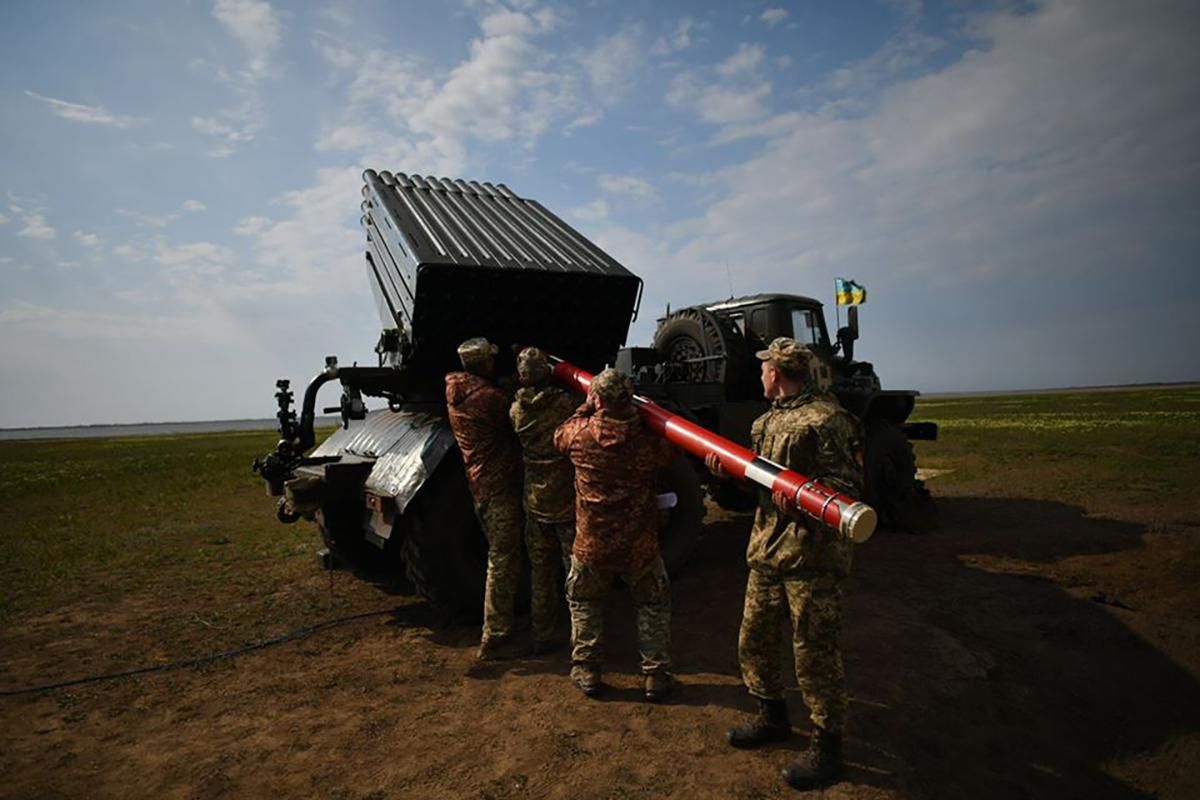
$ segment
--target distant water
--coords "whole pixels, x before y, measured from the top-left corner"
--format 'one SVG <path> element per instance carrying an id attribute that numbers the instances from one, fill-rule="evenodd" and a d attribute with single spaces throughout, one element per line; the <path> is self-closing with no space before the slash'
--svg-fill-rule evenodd
<path id="1" fill-rule="evenodd" d="M 0 427 L 0 440 L 129 437 L 248 431 L 263 431 L 276 430 L 278 424 L 275 418 L 261 419 L 128 424 L 4 429 Z M 334 418 L 320 419 L 316 421 L 318 427 L 334 424 Z"/>

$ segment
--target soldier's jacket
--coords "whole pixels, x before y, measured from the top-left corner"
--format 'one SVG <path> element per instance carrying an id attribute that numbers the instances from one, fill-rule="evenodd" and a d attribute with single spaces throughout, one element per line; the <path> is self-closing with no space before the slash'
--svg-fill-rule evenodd
<path id="1" fill-rule="evenodd" d="M 575 469 L 576 511 L 576 535 L 573 553 L 576 559 L 589 567 L 635 573 L 659 557 L 658 536 L 659 519 L 654 486 L 654 473 L 672 460 L 674 451 L 670 444 L 645 428 L 638 414 L 631 409 L 627 417 L 614 416 L 606 408 L 592 413 L 588 407 L 583 406 L 557 429 L 554 439 L 556 447 L 570 459 Z"/>
<path id="2" fill-rule="evenodd" d="M 477 502 L 501 492 L 521 492 L 521 463 L 518 443 L 508 417 L 509 397 L 504 391 L 487 379 L 465 372 L 453 372 L 446 375 L 446 397 L 449 421 L 462 454 L 471 491 Z"/>
<path id="3" fill-rule="evenodd" d="M 529 517 L 541 523 L 557 523 L 566 522 L 574 518 L 574 474 L 570 461 L 554 445 L 554 432 L 560 424 L 572 415 L 578 405 L 576 400 L 564 389 L 554 386 L 530 387 L 519 389 L 509 412 L 512 425 L 520 442 L 525 469 L 525 508 Z"/>
<path id="4" fill-rule="evenodd" d="M 861 497 L 862 475 L 860 460 L 862 435 L 859 420 L 842 408 L 831 394 L 806 391 L 789 397 L 775 399 L 767 412 L 755 420 L 751 429 L 752 447 L 760 455 L 854 497 Z M 782 513 L 774 505 L 770 492 L 760 489 L 759 501 L 747 551 L 747 563 L 751 568 L 782 576 L 847 575 L 851 565 L 851 544 L 837 533 L 802 515 L 798 519 Z"/>

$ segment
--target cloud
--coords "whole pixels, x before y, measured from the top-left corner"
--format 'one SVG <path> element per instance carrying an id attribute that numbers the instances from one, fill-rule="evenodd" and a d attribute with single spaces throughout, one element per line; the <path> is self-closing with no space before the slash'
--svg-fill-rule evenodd
<path id="1" fill-rule="evenodd" d="M 115 246 L 112 250 L 113 255 L 124 261 L 132 263 L 136 263 L 144 260 L 145 255 L 141 248 L 135 243 L 130 242 Z"/>
<path id="2" fill-rule="evenodd" d="M 282 26 L 269 3 L 262 0 L 214 0 L 213 15 L 218 21 L 242 46 L 247 51 L 249 77 L 256 78 L 266 75 L 270 69 L 272 56 L 281 38 Z"/>
<path id="3" fill-rule="evenodd" d="M 135 117 L 113 114 L 102 107 L 73 103 L 45 96 L 29 91 L 25 91 L 26 95 L 45 103 L 58 116 L 69 120 L 89 124 L 110 126 L 120 129 L 127 129 L 141 124 L 145 121 Z"/>
<path id="4" fill-rule="evenodd" d="M 263 0 L 215 0 L 212 13 L 220 24 L 246 52 L 245 68 L 235 71 L 223 63 L 215 64 L 204 59 L 193 63 L 193 68 L 207 68 L 212 70 L 218 81 L 229 86 L 236 99 L 234 104 L 213 113 L 192 115 L 191 124 L 195 130 L 215 140 L 206 153 L 211 158 L 226 158 L 234 154 L 240 145 L 254 140 L 266 126 L 267 121 L 260 94 L 260 84 L 267 78 L 278 77 L 279 71 L 274 62 L 282 37 L 283 25 L 271 5 Z"/>
<path id="5" fill-rule="evenodd" d="M 0 308 L 0 329 L 28 341 L 31 334 L 58 340 L 90 342 L 97 339 L 123 341 L 144 341 L 149 337 L 160 346 L 164 342 L 207 342 L 229 344 L 238 344 L 226 320 L 218 320 L 211 317 L 181 317 L 176 314 L 153 315 L 101 312 L 52 306 L 35 303 L 15 303 Z"/>
<path id="6" fill-rule="evenodd" d="M 11 219 L 0 211 L 0 225 L 7 224 Z"/>
<path id="7" fill-rule="evenodd" d="M 597 177 L 597 181 L 600 187 L 607 193 L 628 198 L 639 201 L 646 201 L 656 198 L 656 192 L 652 185 L 644 179 L 636 176 L 603 174 Z"/>
<path id="8" fill-rule="evenodd" d="M 716 72 L 724 78 L 732 78 L 745 73 L 751 73 L 761 65 L 765 56 L 765 46 L 742 44 L 736 53 L 717 65 Z"/>
<path id="9" fill-rule="evenodd" d="M 47 224 L 44 215 L 40 213 L 34 213 L 24 217 L 25 227 L 16 234 L 20 237 L 42 240 L 53 240 L 56 236 L 56 232 L 54 228 Z"/>
<path id="10" fill-rule="evenodd" d="M 603 119 L 603 113 L 597 109 L 589 109 L 565 125 L 563 129 L 563 134 L 569 134 L 580 128 L 594 126 Z"/>
<path id="11" fill-rule="evenodd" d="M 569 130 L 589 123 L 588 114 L 581 114 L 575 88 L 577 77 L 565 71 L 553 50 L 540 46 L 537 40 L 559 24 L 553 14 L 535 11 L 528 13 L 490 6 L 479 21 L 481 35 L 470 41 L 468 57 L 444 73 L 413 57 L 372 49 L 351 53 L 349 46 L 326 34 L 313 43 L 334 71 L 336 81 L 345 82 L 346 107 L 332 111 L 336 122 L 320 130 L 314 145 L 318 151 L 352 153 L 360 164 L 420 164 L 425 171 L 442 175 L 461 174 L 471 155 L 481 153 L 480 145 L 499 145 L 507 150 L 514 142 L 528 149 L 554 124 L 566 124 Z"/>
<path id="12" fill-rule="evenodd" d="M 198 200 L 190 199 L 184 202 L 182 207 L 185 211 L 192 212 L 201 212 L 207 210 L 207 206 Z"/>
<path id="13" fill-rule="evenodd" d="M 640 24 L 629 24 L 613 35 L 600 37 L 590 51 L 583 55 L 581 59 L 597 97 L 604 104 L 613 104 L 635 86 L 646 48 L 643 42 L 643 33 Z"/>
<path id="14" fill-rule="evenodd" d="M 591 223 L 597 223 L 606 221 L 608 217 L 609 211 L 607 201 L 603 199 L 598 199 L 590 203 L 573 209 L 569 212 L 571 216 L 584 222 Z"/>
<path id="15" fill-rule="evenodd" d="M 90 248 L 97 248 L 103 245 L 101 238 L 96 233 L 88 233 L 81 231 L 75 231 L 74 236 L 80 243 Z"/>
<path id="16" fill-rule="evenodd" d="M 767 102 L 772 91 L 771 83 L 764 81 L 756 81 L 749 84 L 737 84 L 726 82 L 708 82 L 694 70 L 675 75 L 668 88 L 666 99 L 671 106 L 694 111 L 704 121 L 717 125 L 745 122 L 761 118 L 769 113 Z"/>
<path id="17" fill-rule="evenodd" d="M 765 61 L 766 50 L 763 46 L 742 43 L 734 53 L 711 68 L 692 68 L 679 73 L 673 77 L 667 88 L 666 101 L 674 108 L 694 111 L 703 121 L 716 125 L 742 124 L 766 117 L 770 110 L 768 102 L 773 91 L 770 82 L 761 77 L 760 68 Z"/>
<path id="18" fill-rule="evenodd" d="M 149 214 L 128 209 L 122 208 L 116 210 L 117 214 L 133 220 L 138 227 L 149 228 L 164 228 L 180 216 L 176 213 L 171 213 L 159 215 Z"/>
<path id="19" fill-rule="evenodd" d="M 688 48 L 693 43 L 692 34 L 693 29 L 697 27 L 695 22 L 690 18 L 683 18 L 676 25 L 675 29 L 670 35 L 658 37 L 649 49 L 651 55 L 661 56 L 672 55 Z"/>
<path id="20" fill-rule="evenodd" d="M 234 234 L 241 236 L 254 236 L 267 228 L 272 223 L 269 218 L 261 216 L 251 216 L 247 217 L 243 217 L 233 229 Z"/>
<path id="21" fill-rule="evenodd" d="M 780 8 L 770 8 L 761 13 L 759 18 L 772 28 L 786 20 L 789 15 L 787 10 Z"/>
<path id="22" fill-rule="evenodd" d="M 847 113 L 837 104 L 765 118 L 755 123 L 766 141 L 753 157 L 714 173 L 716 195 L 703 214 L 676 227 L 674 261 L 717 270 L 724 257 L 758 265 L 754 278 L 764 290 L 819 285 L 847 271 L 894 304 L 947 307 L 971 296 L 970 307 L 952 312 L 964 341 L 983 328 L 978 340 L 1007 335 L 1015 319 L 1059 312 L 1086 302 L 1109 309 L 1142 286 L 1170 283 L 1195 253 L 1194 226 L 1200 165 L 1194 156 L 1200 130 L 1200 54 L 1190 43 L 1196 30 L 1195 8 L 1186 3 L 1159 5 L 1153 15 L 1121 2 L 1057 2 L 1040 6 L 1031 13 L 991 13 L 974 18 L 972 30 L 978 44 L 952 63 L 931 74 L 891 78 Z M 926 337 L 921 321 L 881 303 L 872 307 L 892 316 L 897 338 L 868 344 L 875 355 L 905 362 L 915 380 L 949 382 L 944 365 L 958 356 L 957 344 Z M 957 385 L 1048 385 L 1087 378 L 1085 366 L 1114 356 L 1096 342 L 1066 377 L 1042 365 L 1043 377 L 1030 377 L 1017 362 L 992 366 L 961 359 Z M 1125 358 L 1141 363 L 1155 349 L 1150 332 L 1114 344 Z M 1162 374 L 1180 374 L 1167 349 L 1154 354 Z M 706 86 L 678 86 L 679 102 L 696 103 Z M 919 361 L 904 353 L 903 340 L 927 356 Z M 1068 297 L 1061 310 L 1050 305 Z"/>

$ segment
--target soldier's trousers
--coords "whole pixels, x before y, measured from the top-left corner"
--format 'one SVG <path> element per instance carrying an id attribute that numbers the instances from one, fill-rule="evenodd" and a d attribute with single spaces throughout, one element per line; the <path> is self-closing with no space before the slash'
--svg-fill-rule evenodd
<path id="1" fill-rule="evenodd" d="M 767 700 L 783 700 L 780 657 L 780 635 L 786 621 L 790 620 L 797 682 L 814 724 L 832 733 L 841 733 L 844 729 L 847 701 L 843 663 L 838 640 L 841 623 L 840 578 L 828 576 L 806 579 L 773 577 L 751 568 L 746 589 L 744 611 L 739 638 L 739 660 L 745 685 L 753 696 Z"/>
<path id="2" fill-rule="evenodd" d="M 550 523 L 538 521 L 527 515 L 525 526 L 525 542 L 531 565 L 531 621 L 532 637 L 535 642 L 549 642 L 553 640 L 559 602 L 558 591 L 558 578 L 560 562 L 569 574 L 570 557 L 575 531 L 574 521 Z"/>
<path id="3" fill-rule="evenodd" d="M 669 579 L 660 557 L 636 574 L 593 568 L 572 557 L 566 588 L 572 623 L 572 663 L 587 664 L 599 669 L 603 661 L 604 602 L 618 576 L 628 585 L 636 605 L 638 645 L 641 657 L 641 671 L 645 674 L 668 671 L 670 664 L 670 596 Z"/>
<path id="4" fill-rule="evenodd" d="M 521 541 L 523 526 L 523 512 L 520 494 L 514 493 L 494 495 L 478 502 L 476 508 L 488 545 L 488 561 L 484 602 L 483 640 L 496 639 L 511 635 L 513 628 L 514 606 L 521 566 Z"/>

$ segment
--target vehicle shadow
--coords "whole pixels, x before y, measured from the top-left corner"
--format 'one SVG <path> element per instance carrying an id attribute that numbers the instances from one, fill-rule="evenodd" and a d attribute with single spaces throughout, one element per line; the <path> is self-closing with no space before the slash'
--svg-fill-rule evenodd
<path id="1" fill-rule="evenodd" d="M 1104 770 L 1104 766 L 1152 751 L 1177 734 L 1200 730 L 1200 682 L 1129 628 L 1126 621 L 1138 612 L 1056 575 L 1055 562 L 1072 556 L 1123 553 L 1143 546 L 1139 525 L 1091 517 L 1080 508 L 1055 502 L 993 497 L 940 498 L 941 531 L 917 536 L 884 532 L 857 550 L 854 576 L 847 581 L 842 641 L 851 703 L 846 751 L 849 781 L 923 796 L 1001 798 L 1026 796 L 1140 798 L 1150 796 Z M 744 553 L 750 521 L 749 515 L 713 515 L 690 568 L 673 582 L 673 656 L 681 684 L 670 702 L 675 705 L 718 706 L 749 712 L 754 706 L 739 684 L 736 647 L 746 575 Z M 609 647 L 613 668 L 633 672 L 637 665 L 632 603 L 620 595 L 610 604 Z M 788 700 L 798 731 L 808 733 L 807 715 L 797 689 L 789 689 Z M 789 646 L 779 653 L 789 685 L 794 686 Z M 801 735 L 779 749 L 803 748 L 807 738 Z M 610 698 L 638 702 L 636 691 Z"/>
<path id="2" fill-rule="evenodd" d="M 967 497 L 940 499 L 942 531 L 928 536 L 882 535 L 858 550 L 855 578 L 848 588 L 843 642 L 852 704 L 851 759 L 871 763 L 880 754 L 896 761 L 896 781 L 936 797 L 999 797 L 1032 796 L 1140 798 L 1149 796 L 1102 770 L 1105 765 L 1151 751 L 1174 735 L 1200 729 L 1200 682 L 1129 628 L 1126 621 L 1135 612 L 1099 602 L 1057 575 L 1054 562 L 1073 556 L 1128 552 L 1143 545 L 1139 525 L 1090 517 L 1081 508 L 1053 502 L 1009 498 Z"/>

